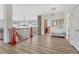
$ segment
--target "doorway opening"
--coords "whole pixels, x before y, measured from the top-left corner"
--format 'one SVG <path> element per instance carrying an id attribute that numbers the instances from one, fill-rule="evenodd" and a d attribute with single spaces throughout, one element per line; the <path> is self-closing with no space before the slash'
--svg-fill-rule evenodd
<path id="1" fill-rule="evenodd" d="M 44 26 L 44 34 L 50 34 L 50 33 L 51 21 L 49 20 L 45 20 L 44 23 L 45 21 Z"/>

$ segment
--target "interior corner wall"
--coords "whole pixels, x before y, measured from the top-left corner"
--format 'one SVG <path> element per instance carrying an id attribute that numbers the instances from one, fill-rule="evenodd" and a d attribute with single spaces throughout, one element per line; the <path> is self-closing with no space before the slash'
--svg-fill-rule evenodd
<path id="1" fill-rule="evenodd" d="M 72 24 L 71 29 L 71 42 L 70 42 L 79 52 L 79 5 L 73 10 L 71 18 L 72 19 L 71 26 Z"/>

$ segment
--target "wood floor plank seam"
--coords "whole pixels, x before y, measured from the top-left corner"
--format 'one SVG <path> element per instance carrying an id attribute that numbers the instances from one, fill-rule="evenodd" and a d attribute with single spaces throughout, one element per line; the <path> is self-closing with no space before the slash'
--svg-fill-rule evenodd
<path id="1" fill-rule="evenodd" d="M 12 46 L 8 44 L 2 43 L 0 40 L 0 54 L 78 54 L 78 52 L 71 46 L 67 40 L 63 38 L 53 37 L 52 37 L 48 35 L 40 35 L 38 36 L 34 36 L 33 38 L 23 41 L 19 43 L 14 46 Z"/>

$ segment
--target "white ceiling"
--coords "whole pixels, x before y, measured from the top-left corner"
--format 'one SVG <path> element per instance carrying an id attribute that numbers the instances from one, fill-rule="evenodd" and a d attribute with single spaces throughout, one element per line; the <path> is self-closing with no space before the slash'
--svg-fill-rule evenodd
<path id="1" fill-rule="evenodd" d="M 37 16 L 41 14 L 50 13 L 48 12 L 52 13 L 50 12 L 56 12 L 63 11 L 63 5 L 57 4 L 58 5 L 54 4 L 56 5 L 52 4 L 17 4 L 19 5 L 15 4 L 17 5 L 13 5 L 13 16 L 14 20 L 23 20 L 24 19 L 24 15 L 27 20 L 37 19 Z M 51 11 L 51 8 L 56 8 L 56 10 Z"/>
<path id="2" fill-rule="evenodd" d="M 70 5 L 56 4 L 14 4 L 13 7 L 13 20 L 20 21 L 20 20 L 24 20 L 24 15 L 27 20 L 32 20 L 37 19 L 37 16 L 42 14 L 46 14 L 56 12 L 60 12 L 66 10 L 64 9 L 68 10 L 71 6 Z M 3 17 L 3 5 L 0 4 L 0 19 L 4 18 Z M 56 8 L 56 10 L 51 11 L 51 8 Z M 73 8 L 73 5 L 72 6 Z"/>

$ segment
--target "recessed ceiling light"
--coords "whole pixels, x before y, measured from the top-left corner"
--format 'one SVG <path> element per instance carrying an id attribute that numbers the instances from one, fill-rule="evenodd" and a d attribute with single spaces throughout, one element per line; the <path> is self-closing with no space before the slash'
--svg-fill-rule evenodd
<path id="1" fill-rule="evenodd" d="M 53 13 L 50 15 L 53 16 L 55 14 Z"/>
<path id="2" fill-rule="evenodd" d="M 56 10 L 56 8 L 51 8 L 52 11 Z"/>

